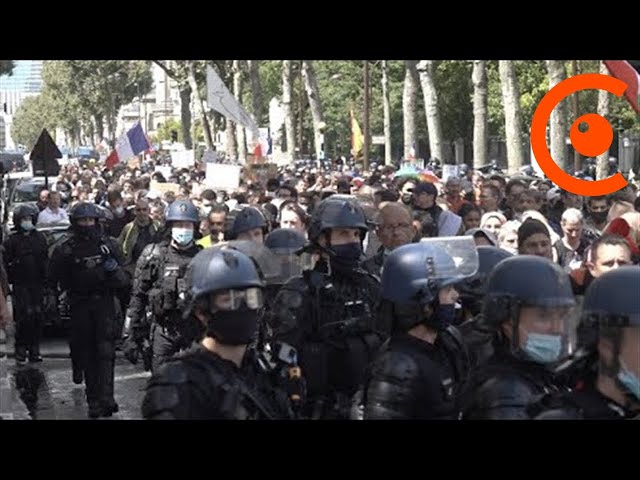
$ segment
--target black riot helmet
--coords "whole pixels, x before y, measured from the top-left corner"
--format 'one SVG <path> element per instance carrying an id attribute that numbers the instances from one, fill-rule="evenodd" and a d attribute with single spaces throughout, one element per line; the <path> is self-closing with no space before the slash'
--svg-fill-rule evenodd
<path id="1" fill-rule="evenodd" d="M 498 338 L 503 347 L 508 347 L 512 355 L 545 364 L 557 361 L 568 347 L 567 342 L 568 336 L 566 331 L 569 327 L 571 310 L 576 304 L 568 274 L 558 265 L 545 258 L 531 255 L 518 255 L 501 261 L 491 272 L 487 281 L 483 310 L 486 325 L 498 331 Z M 532 327 L 522 339 L 520 333 L 521 312 L 524 307 L 533 308 L 541 321 L 561 322 L 563 332 L 556 332 L 550 329 L 553 334 L 543 336 Z M 511 321 L 510 340 L 501 328 L 507 321 Z"/>
<path id="2" fill-rule="evenodd" d="M 381 309 L 383 315 L 390 315 L 395 330 L 406 331 L 421 323 L 437 328 L 446 327 L 435 315 L 426 315 L 425 306 L 435 306 L 438 302 L 438 294 L 441 289 L 459 283 L 477 270 L 477 256 L 471 237 L 450 238 L 439 238 L 401 246 L 393 250 L 386 259 L 382 271 L 381 285 L 382 295 Z M 466 260 L 445 246 L 447 240 L 452 246 L 460 245 L 457 251 L 466 252 Z"/>
<path id="3" fill-rule="evenodd" d="M 184 316 L 189 316 L 194 310 L 201 320 L 206 320 L 207 335 L 226 345 L 247 345 L 257 336 L 259 320 L 262 314 L 264 283 L 252 259 L 243 253 L 235 249 L 208 248 L 201 251 L 193 258 L 189 266 L 188 275 L 191 285 L 187 310 Z"/>
<path id="4" fill-rule="evenodd" d="M 626 398 L 626 407 L 634 406 L 634 411 L 640 407 L 640 374 L 637 370 L 637 359 L 640 352 L 640 266 L 624 266 L 609 271 L 594 280 L 586 291 L 583 307 L 583 321 L 586 327 L 596 329 L 599 337 L 599 374 L 613 379 Z"/>
<path id="5" fill-rule="evenodd" d="M 78 220 L 84 218 L 88 218 L 99 219 L 101 216 L 97 206 L 95 204 L 88 202 L 80 202 L 72 208 L 70 216 L 71 222 L 74 223 Z"/>
<path id="6" fill-rule="evenodd" d="M 490 246 L 477 246 L 479 267 L 477 273 L 463 280 L 458 286 L 463 307 L 475 316 L 481 311 L 483 298 L 486 292 L 486 285 L 488 276 L 496 265 L 503 260 L 513 256 L 511 253 L 496 247 Z"/>
<path id="7" fill-rule="evenodd" d="M 18 230 L 20 227 L 20 222 L 25 218 L 30 218 L 34 226 L 37 222 L 39 212 L 38 208 L 34 205 L 30 204 L 24 204 L 16 207 L 13 212 L 13 224 L 15 229 Z"/>
<path id="8" fill-rule="evenodd" d="M 268 223 L 265 214 L 259 209 L 255 207 L 246 205 L 239 205 L 227 214 L 225 220 L 225 240 L 233 240 L 237 239 L 238 235 L 244 232 L 259 228 L 263 230 L 264 236 L 268 231 Z"/>
<path id="9" fill-rule="evenodd" d="M 74 206 L 71 211 L 70 216 L 72 227 L 71 229 L 80 236 L 89 239 L 96 239 L 100 234 L 100 227 L 98 223 L 102 216 L 102 215 L 98 208 L 95 204 L 87 202 L 81 202 Z M 88 218 L 91 218 L 95 220 L 95 224 L 93 226 L 79 225 L 79 220 Z"/>
<path id="10" fill-rule="evenodd" d="M 366 217 L 362 208 L 352 196 L 336 194 L 320 202 L 314 210 L 309 223 L 308 235 L 311 242 L 317 244 L 320 235 L 330 229 L 337 228 L 352 228 L 361 230 L 361 240 L 363 240 L 368 231 L 368 227 Z"/>

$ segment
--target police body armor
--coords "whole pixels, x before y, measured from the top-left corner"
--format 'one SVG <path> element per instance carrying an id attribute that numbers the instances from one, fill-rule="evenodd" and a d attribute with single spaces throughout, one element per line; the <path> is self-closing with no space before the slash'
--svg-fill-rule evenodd
<path id="1" fill-rule="evenodd" d="M 483 366 L 474 373 L 465 387 L 460 399 L 463 419 L 531 419 L 530 406 L 538 401 L 545 395 L 569 390 L 554 376 L 552 371 L 537 363 L 519 359 L 497 349 L 495 355 Z"/>
<path id="2" fill-rule="evenodd" d="M 583 391 L 562 392 L 543 396 L 540 400 L 529 407 L 528 412 L 531 417 L 537 420 L 621 420 L 633 418 L 633 414 L 626 412 L 624 408 L 605 397 L 592 387 Z"/>
<path id="3" fill-rule="evenodd" d="M 205 349 L 200 344 L 191 349 L 179 354 L 163 366 L 150 380 L 142 406 L 143 417 L 147 419 L 218 419 L 235 420 L 258 419 L 263 420 L 289 418 L 288 413 L 276 402 L 265 393 L 265 389 L 256 384 L 253 378 L 246 378 L 234 364 Z M 271 391 L 277 390 L 271 387 Z"/>
<path id="4" fill-rule="evenodd" d="M 148 293 L 149 305 L 155 322 L 164 327 L 171 329 L 177 328 L 180 323 L 181 311 L 183 307 L 188 289 L 188 283 L 185 277 L 187 268 L 192 258 L 199 249 L 195 248 L 187 250 L 183 255 L 166 244 L 154 244 L 148 255 L 146 268 L 141 269 L 142 280 L 153 282 L 152 288 Z"/>
<path id="5" fill-rule="evenodd" d="M 128 278 L 119 266 L 117 245 L 114 240 L 108 237 L 102 237 L 95 240 L 84 239 L 74 234 L 67 238 L 60 246 L 60 251 L 63 256 L 71 259 L 71 265 L 61 283 L 63 290 L 68 290 L 71 297 L 82 297 L 128 286 Z"/>
<path id="6" fill-rule="evenodd" d="M 43 233 L 36 231 L 32 231 L 29 235 L 25 235 L 20 232 L 12 234 L 4 245 L 5 251 L 4 257 L 7 262 L 7 272 L 11 283 L 15 285 L 42 285 L 45 275 L 45 267 L 47 259 L 47 243 Z"/>
<path id="7" fill-rule="evenodd" d="M 368 369 L 368 379 L 362 394 L 363 414 L 365 419 L 458 419 L 457 398 L 469 372 L 470 361 L 460 333 L 453 325 L 439 332 L 435 345 L 430 345 L 405 333 L 392 337 L 383 348 L 383 352 Z"/>
<path id="8" fill-rule="evenodd" d="M 305 412 L 315 418 L 347 418 L 351 409 L 351 398 L 364 379 L 366 368 L 373 359 L 386 336 L 386 332 L 377 325 L 375 306 L 378 300 L 379 283 L 375 277 L 364 271 L 354 272 L 351 276 L 345 277 L 335 275 L 331 277 L 317 270 L 309 270 L 301 277 L 294 278 L 282 287 L 274 308 L 274 330 L 276 338 L 296 346 L 300 356 L 300 365 L 306 381 L 309 405 L 316 413 Z"/>

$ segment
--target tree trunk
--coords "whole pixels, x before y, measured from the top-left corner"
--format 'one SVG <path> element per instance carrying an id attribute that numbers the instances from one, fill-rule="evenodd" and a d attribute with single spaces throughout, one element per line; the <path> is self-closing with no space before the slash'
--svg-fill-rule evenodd
<path id="1" fill-rule="evenodd" d="M 596 181 L 608 177 L 609 148 L 607 150 L 597 157 L 596 170 Z M 598 95 L 597 114 L 606 118 L 609 113 L 610 94 L 605 90 L 600 89 Z M 604 62 L 600 61 L 600 69 L 599 73 L 603 75 L 608 75 L 608 72 Z"/>
<path id="2" fill-rule="evenodd" d="M 294 115 L 292 105 L 292 65 L 290 60 L 283 60 L 282 65 L 282 104 L 285 120 L 284 124 L 285 128 L 286 150 L 286 158 L 289 163 L 293 162 L 294 158 L 295 142 L 295 126 Z"/>
<path id="3" fill-rule="evenodd" d="M 423 60 L 418 63 L 417 68 L 424 99 L 431 158 L 436 158 L 442 162 L 444 161 L 442 146 L 442 136 L 437 101 L 437 94 L 434 83 L 434 68 L 433 61 Z"/>
<path id="4" fill-rule="evenodd" d="M 236 134 L 236 128 L 235 123 L 228 119 L 226 119 L 226 130 L 225 128 L 226 136 L 226 150 L 227 158 L 236 161 L 238 158 L 238 154 Z"/>
<path id="5" fill-rule="evenodd" d="M 487 106 L 488 90 L 486 66 L 486 61 L 476 60 L 473 64 L 472 80 L 474 88 L 473 101 L 474 122 L 473 145 L 474 158 L 473 161 L 473 168 L 476 169 L 488 164 L 488 117 Z"/>
<path id="6" fill-rule="evenodd" d="M 417 91 L 419 82 L 417 70 L 416 69 L 417 61 L 405 61 L 406 68 L 402 103 L 403 107 L 404 139 L 404 159 L 408 159 L 412 148 L 416 143 L 416 134 L 415 115 Z M 417 155 L 417 151 L 414 153 Z"/>
<path id="7" fill-rule="evenodd" d="M 313 66 L 311 61 L 302 61 L 302 74 L 312 116 L 314 135 L 314 142 L 316 159 L 322 158 L 323 142 L 323 131 L 325 127 L 323 119 L 323 115 L 317 82 Z"/>
<path id="8" fill-rule="evenodd" d="M 253 113 L 254 119 L 257 125 L 260 126 L 263 120 L 262 97 L 262 92 L 259 71 L 259 60 L 250 60 L 247 61 L 249 72 L 252 100 Z"/>
<path id="9" fill-rule="evenodd" d="M 391 165 L 393 161 L 392 158 L 391 130 L 390 107 L 388 80 L 387 61 L 383 59 L 382 64 L 382 80 L 383 106 L 383 116 L 385 147 L 385 165 Z"/>
<path id="10" fill-rule="evenodd" d="M 202 124 L 205 142 L 208 150 L 213 150 L 213 140 L 211 135 L 211 131 L 205 108 L 204 107 L 202 98 L 199 91 L 195 76 L 194 65 L 194 61 L 188 61 L 188 79 L 189 85 L 194 95 L 197 112 L 200 117 Z"/>
<path id="11" fill-rule="evenodd" d="M 243 88 L 242 67 L 239 60 L 234 60 L 232 68 L 233 72 L 233 94 L 238 101 L 238 102 L 242 103 Z M 247 144 L 244 126 L 238 124 L 236 127 L 237 149 L 238 153 L 238 159 L 241 163 L 245 163 L 247 156 Z"/>
<path id="12" fill-rule="evenodd" d="M 183 142 L 187 150 L 193 149 L 193 143 L 191 133 L 191 112 L 190 107 L 191 93 L 191 89 L 187 83 L 179 86 L 179 90 L 181 103 L 181 125 Z"/>
<path id="13" fill-rule="evenodd" d="M 551 156 L 558 165 L 567 173 L 573 174 L 573 159 L 569 159 L 565 153 L 566 119 L 566 105 L 564 101 L 560 101 L 553 110 L 550 119 L 550 150 Z M 566 78 L 566 72 L 564 62 L 560 60 L 548 60 L 546 62 L 549 78 L 549 90 Z"/>
<path id="14" fill-rule="evenodd" d="M 102 115 L 100 114 L 99 114 L 95 116 L 96 127 L 97 133 L 96 131 L 96 135 L 98 138 L 97 143 L 101 142 L 104 136 L 104 120 Z"/>
<path id="15" fill-rule="evenodd" d="M 515 69 L 513 61 L 508 60 L 506 61 L 499 61 L 499 69 L 505 117 L 506 140 L 508 163 L 508 174 L 515 174 L 523 165 L 524 160 L 523 149 L 521 139 L 521 121 L 520 117 L 519 90 L 516 78 Z"/>

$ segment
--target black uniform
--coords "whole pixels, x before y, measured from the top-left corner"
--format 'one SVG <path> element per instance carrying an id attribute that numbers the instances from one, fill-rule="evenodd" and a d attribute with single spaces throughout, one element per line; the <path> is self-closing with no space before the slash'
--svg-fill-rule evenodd
<path id="1" fill-rule="evenodd" d="M 380 293 L 379 280 L 363 270 L 327 274 L 327 264 L 321 260 L 313 270 L 305 271 L 303 276 L 292 279 L 283 286 L 276 298 L 272 320 L 276 339 L 293 345 L 298 351 L 301 368 L 306 378 L 308 396 L 303 415 L 315 418 L 348 418 L 351 407 L 351 399 L 364 379 L 366 368 L 373 359 L 388 333 L 388 327 L 381 324 L 376 314 Z"/>
<path id="2" fill-rule="evenodd" d="M 151 330 L 151 337 L 153 352 L 152 368 L 156 370 L 158 366 L 180 350 L 188 347 L 197 338 L 196 326 L 183 320 L 181 310 L 188 287 L 185 277 L 188 264 L 201 248 L 195 244 L 184 250 L 174 248 L 168 240 L 157 244 L 148 245 L 137 262 L 132 295 L 127 314 L 131 322 L 131 334 L 135 342 L 140 343 L 147 335 L 145 309 L 149 305 L 153 315 Z"/>
<path id="3" fill-rule="evenodd" d="M 440 332 L 434 344 L 423 341 L 406 333 L 398 333 L 393 335 L 384 351 L 371 366 L 363 401 L 364 407 L 364 419 L 458 419 L 457 405 L 455 401 L 459 386 L 466 376 L 468 368 L 465 350 L 458 332 L 452 326 Z"/>
<path id="4" fill-rule="evenodd" d="M 149 382 L 142 406 L 143 417 L 147 419 L 172 419 L 193 420 L 216 419 L 236 420 L 251 419 L 275 419 L 290 418 L 291 414 L 284 392 L 276 398 L 277 389 L 271 388 L 265 389 L 248 378 L 239 367 L 232 362 L 224 359 L 200 345 L 195 345 L 187 351 L 181 353 L 162 365 Z"/>
<path id="5" fill-rule="evenodd" d="M 71 315 L 71 349 L 72 359 L 78 362 L 85 375 L 86 392 L 90 416 L 97 416 L 101 413 L 109 414 L 118 410 L 114 398 L 114 380 L 115 342 L 117 330 L 114 308 L 115 290 L 127 287 L 128 278 L 122 269 L 122 255 L 116 240 L 108 237 L 91 238 L 73 233 L 53 251 L 51 262 L 51 278 L 54 285 L 60 284 L 62 289 L 67 291 Z"/>
<path id="6" fill-rule="evenodd" d="M 480 419 L 484 420 L 505 419 L 532 419 L 529 409 L 530 405 L 536 402 L 546 394 L 568 390 L 549 369 L 538 363 L 517 358 L 500 348 L 496 348 L 496 352 L 488 362 L 472 373 L 470 382 L 466 385 L 461 398 L 461 409 L 463 413 L 463 419 Z"/>
<path id="7" fill-rule="evenodd" d="M 558 395 L 549 395 L 544 397 L 537 403 L 531 406 L 529 413 L 535 420 L 621 420 L 633 418 L 638 414 L 627 411 L 623 406 L 616 403 L 600 393 L 597 389 L 591 387 L 582 391 L 573 391 Z"/>
<path id="8" fill-rule="evenodd" d="M 44 234 L 35 230 L 25 233 L 21 231 L 11 234 L 4 244 L 4 259 L 9 281 L 13 286 L 12 298 L 16 331 L 15 340 L 16 356 L 24 357 L 29 349 L 29 360 L 38 360 L 40 356 L 39 347 L 43 318 L 43 293 L 46 280 L 46 269 L 48 257 L 47 244 Z"/>

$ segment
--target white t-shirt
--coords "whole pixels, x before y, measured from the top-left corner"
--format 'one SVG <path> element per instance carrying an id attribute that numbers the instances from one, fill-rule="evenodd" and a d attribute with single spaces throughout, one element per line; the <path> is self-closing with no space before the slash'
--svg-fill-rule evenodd
<path id="1" fill-rule="evenodd" d="M 40 212 L 38 216 L 37 223 L 40 224 L 52 223 L 69 222 L 68 214 L 64 209 L 58 208 L 57 212 L 53 212 L 48 206 L 47 208 Z"/>

